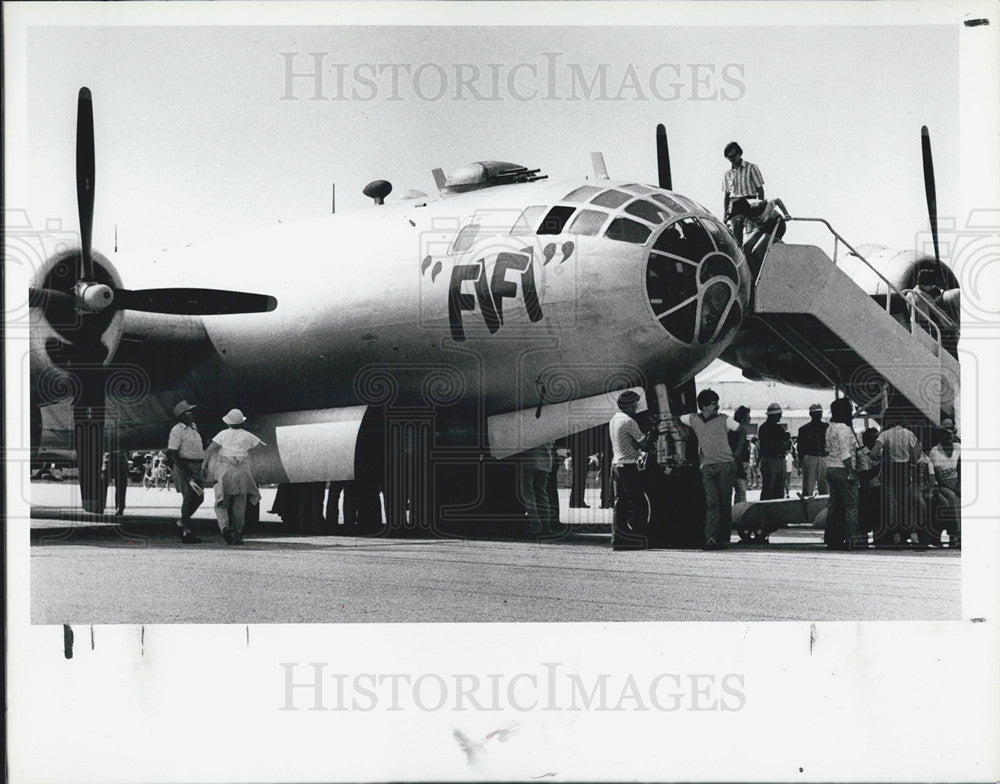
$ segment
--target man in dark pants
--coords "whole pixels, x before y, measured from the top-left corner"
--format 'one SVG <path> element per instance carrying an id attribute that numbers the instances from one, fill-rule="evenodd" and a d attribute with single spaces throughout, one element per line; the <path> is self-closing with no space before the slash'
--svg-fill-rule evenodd
<path id="1" fill-rule="evenodd" d="M 129 464 L 127 451 L 119 450 L 109 453 L 108 460 L 107 483 L 113 481 L 115 485 L 115 515 L 120 517 L 124 514 L 129 477 Z"/>
<path id="2" fill-rule="evenodd" d="M 569 508 L 589 508 L 584 499 L 585 495 L 589 456 L 593 450 L 588 449 L 590 440 L 589 436 L 590 431 L 573 434 L 569 439 L 571 466 L 571 488 L 569 502 Z"/>
<path id="3" fill-rule="evenodd" d="M 202 463 L 204 456 L 203 442 L 192 415 L 196 405 L 181 400 L 174 408 L 174 414 L 178 421 L 170 432 L 166 454 L 172 465 L 171 477 L 183 499 L 180 519 L 177 523 L 180 542 L 187 544 L 201 543 L 201 539 L 190 530 L 191 518 L 204 499 L 204 484 Z"/>
<path id="4" fill-rule="evenodd" d="M 642 452 L 648 450 L 651 438 L 643 433 L 635 418 L 640 395 L 630 390 L 621 394 L 618 399 L 619 412 L 614 415 L 609 423 L 609 431 L 613 453 L 613 471 L 616 494 L 612 542 L 614 550 L 644 549 L 647 545 L 646 528 L 648 508 L 639 473 L 638 463 Z"/>
<path id="5" fill-rule="evenodd" d="M 828 424 L 822 421 L 823 410 L 821 404 L 815 403 L 809 406 L 810 421 L 799 428 L 797 437 L 798 453 L 798 463 L 802 476 L 802 496 L 809 497 L 816 491 L 821 495 L 826 495 L 828 491 L 824 461 L 826 455 L 825 438 Z"/>
<path id="6" fill-rule="evenodd" d="M 759 427 L 758 435 L 761 457 L 762 490 L 760 500 L 780 499 L 784 497 L 784 470 L 787 433 L 779 424 L 782 414 L 782 409 L 776 402 L 767 407 L 767 421 Z"/>
<path id="7" fill-rule="evenodd" d="M 736 469 L 734 450 L 742 433 L 739 423 L 719 412 L 719 395 L 710 389 L 704 389 L 697 396 L 698 414 L 685 414 L 680 417 L 681 422 L 693 430 L 698 440 L 703 484 L 706 502 L 705 541 L 704 550 L 722 550 L 728 547 L 731 537 L 732 525 L 731 510 Z"/>
<path id="8" fill-rule="evenodd" d="M 328 486 L 328 493 L 326 501 L 325 516 L 327 528 L 331 533 L 350 536 L 357 534 L 357 514 L 354 481 L 329 481 Z M 341 494 L 343 494 L 343 502 L 344 514 L 342 528 L 339 519 L 339 505 Z"/>

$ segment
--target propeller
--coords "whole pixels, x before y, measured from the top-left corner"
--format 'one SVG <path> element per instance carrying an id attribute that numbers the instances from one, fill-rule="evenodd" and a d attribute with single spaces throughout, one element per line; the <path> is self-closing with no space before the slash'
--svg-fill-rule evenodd
<path id="1" fill-rule="evenodd" d="M 938 233 L 937 210 L 936 190 L 933 163 L 929 133 L 927 126 L 921 126 L 921 139 L 924 185 L 935 256 L 936 270 L 939 285 L 945 285 L 941 268 Z"/>
<path id="2" fill-rule="evenodd" d="M 95 186 L 95 167 L 93 105 L 90 90 L 86 87 L 81 87 L 78 97 L 77 131 L 76 142 L 76 182 L 81 241 L 81 254 L 78 281 L 94 281 L 94 273 L 91 249 Z"/>
<path id="3" fill-rule="evenodd" d="M 50 322 L 64 325 L 61 335 L 64 341 L 55 363 L 76 380 L 77 393 L 73 405 L 74 447 L 77 455 L 82 503 L 85 511 L 99 513 L 104 511 L 106 493 L 101 476 L 104 449 L 105 391 L 110 350 L 101 339 L 115 311 L 128 310 L 179 315 L 212 315 L 268 312 L 277 308 L 277 299 L 267 295 L 215 289 L 191 288 L 163 288 L 136 290 L 117 288 L 99 280 L 92 252 L 92 236 L 95 195 L 95 158 L 93 101 L 90 90 L 83 86 L 78 93 L 76 140 L 76 184 L 81 246 L 73 281 L 55 275 L 47 280 L 56 286 L 29 287 L 29 305 L 43 310 Z"/>
<path id="4" fill-rule="evenodd" d="M 664 124 L 658 124 L 656 130 L 656 138 L 658 181 L 659 187 L 665 190 L 673 190 L 668 146 L 666 130 Z"/>

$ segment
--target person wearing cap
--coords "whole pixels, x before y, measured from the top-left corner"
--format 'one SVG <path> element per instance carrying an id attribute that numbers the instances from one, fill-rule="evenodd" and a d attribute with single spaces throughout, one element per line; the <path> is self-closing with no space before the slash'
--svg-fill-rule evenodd
<path id="1" fill-rule="evenodd" d="M 783 412 L 779 404 L 771 403 L 766 410 L 767 420 L 759 427 L 758 434 L 761 458 L 760 462 L 762 481 L 760 500 L 780 499 L 784 497 L 784 481 L 786 445 L 789 439 L 787 432 L 779 424 Z"/>
<path id="2" fill-rule="evenodd" d="M 260 503 L 260 494 L 249 466 L 249 450 L 265 443 L 242 428 L 246 418 L 240 409 L 232 409 L 223 418 L 223 422 L 229 427 L 215 436 L 205 452 L 203 467 L 207 474 L 210 462 L 214 459 L 215 495 L 215 509 L 220 530 L 227 544 L 241 544 L 247 503 Z"/>
<path id="3" fill-rule="evenodd" d="M 644 434 L 635 418 L 640 395 L 629 389 L 620 395 L 617 402 L 619 410 L 609 421 L 609 432 L 613 454 L 612 469 L 615 485 L 612 543 L 614 550 L 644 549 L 647 545 L 646 526 L 649 512 L 638 467 L 640 453 L 647 450 L 655 433 Z"/>
<path id="4" fill-rule="evenodd" d="M 182 497 L 181 518 L 177 523 L 179 537 L 182 543 L 200 543 L 201 539 L 191 531 L 190 527 L 192 514 L 201 504 L 204 498 L 202 464 L 205 455 L 202 439 L 192 415 L 196 405 L 183 400 L 174 407 L 173 412 L 178 421 L 170 431 L 166 455 L 172 465 L 171 478 Z"/>
<path id="5" fill-rule="evenodd" d="M 820 495 L 828 494 L 825 463 L 823 459 L 826 455 L 825 438 L 829 425 L 822 421 L 823 410 L 821 404 L 815 403 L 809 406 L 810 421 L 799 428 L 797 436 L 799 468 L 802 474 L 802 496 L 807 497 L 813 495 L 817 490 Z"/>
<path id="6" fill-rule="evenodd" d="M 731 512 L 736 469 L 733 445 L 737 435 L 730 437 L 730 433 L 742 435 L 742 430 L 738 422 L 719 412 L 719 395 L 710 389 L 703 389 L 696 397 L 699 414 L 682 414 L 680 421 L 692 429 L 698 441 L 703 486 L 706 501 L 705 536 L 704 550 L 721 550 L 727 548 L 731 539 L 732 523 Z"/>

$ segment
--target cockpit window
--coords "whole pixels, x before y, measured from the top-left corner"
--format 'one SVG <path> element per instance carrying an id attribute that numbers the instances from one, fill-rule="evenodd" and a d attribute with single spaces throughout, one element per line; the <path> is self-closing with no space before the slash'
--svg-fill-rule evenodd
<path id="1" fill-rule="evenodd" d="M 559 205 L 552 208 L 545 217 L 537 230 L 537 234 L 542 235 L 551 235 L 560 234 L 563 230 L 567 222 L 576 210 L 572 207 Z"/>
<path id="2" fill-rule="evenodd" d="M 620 206 L 632 198 L 629 194 L 616 190 L 608 190 L 591 200 L 592 204 L 613 209 Z"/>
<path id="3" fill-rule="evenodd" d="M 593 196 L 601 191 L 601 188 L 592 186 L 581 186 L 569 193 L 563 200 L 569 202 L 586 202 Z"/>
<path id="4" fill-rule="evenodd" d="M 699 259 L 715 251 L 715 247 L 702 223 L 695 218 L 688 217 L 675 222 L 664 229 L 654 245 L 654 249 L 666 253 L 672 254 L 684 259 Z"/>
<path id="5" fill-rule="evenodd" d="M 654 224 L 660 224 L 665 222 L 670 217 L 666 210 L 650 201 L 638 199 L 628 204 L 625 208 L 625 212 Z"/>
<path id="6" fill-rule="evenodd" d="M 703 206 L 686 197 L 678 196 L 674 198 L 679 202 L 687 207 L 686 211 L 702 215 L 711 215 L 710 211 Z"/>
<path id="7" fill-rule="evenodd" d="M 689 210 L 670 197 L 660 193 L 651 194 L 651 198 L 659 202 L 667 207 L 677 213 L 684 213 L 689 211 Z"/>
<path id="8" fill-rule="evenodd" d="M 510 234 L 515 236 L 522 235 L 530 235 L 534 234 L 539 222 L 546 211 L 547 207 L 543 205 L 534 205 L 526 208 L 516 221 L 510 231 Z"/>
<path id="9" fill-rule="evenodd" d="M 623 186 L 623 188 L 642 195 L 646 195 L 654 193 L 656 189 L 640 184 L 627 184 Z"/>
<path id="10" fill-rule="evenodd" d="M 456 237 L 452 247 L 452 253 L 457 253 L 466 251 L 474 244 L 480 232 L 481 226 L 475 223 L 464 226 Z"/>
<path id="11" fill-rule="evenodd" d="M 619 217 L 612 220 L 605 234 L 606 238 L 637 244 L 644 244 L 649 237 L 652 231 L 650 227 L 628 218 Z"/>
<path id="12" fill-rule="evenodd" d="M 593 236 L 599 234 L 608 218 L 607 214 L 603 212 L 592 210 L 581 210 L 569 227 L 568 233 L 572 234 Z"/>

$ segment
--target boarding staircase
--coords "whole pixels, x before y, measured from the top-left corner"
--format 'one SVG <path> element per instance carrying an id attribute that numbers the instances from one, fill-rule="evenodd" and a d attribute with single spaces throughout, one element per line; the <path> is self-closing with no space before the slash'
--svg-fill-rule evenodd
<path id="1" fill-rule="evenodd" d="M 912 303 L 823 219 L 794 218 L 790 219 L 823 223 L 835 237 L 834 258 L 841 243 L 872 269 L 882 280 L 891 294 L 875 298 L 858 286 L 821 248 L 813 245 L 794 245 L 772 241 L 763 260 L 755 287 L 753 314 L 831 384 L 852 398 L 862 410 L 884 410 L 890 398 L 903 397 L 910 406 L 936 425 L 944 415 L 952 416 L 959 386 L 959 364 L 942 339 L 942 326 L 957 335 L 957 324 L 927 300 Z"/>

